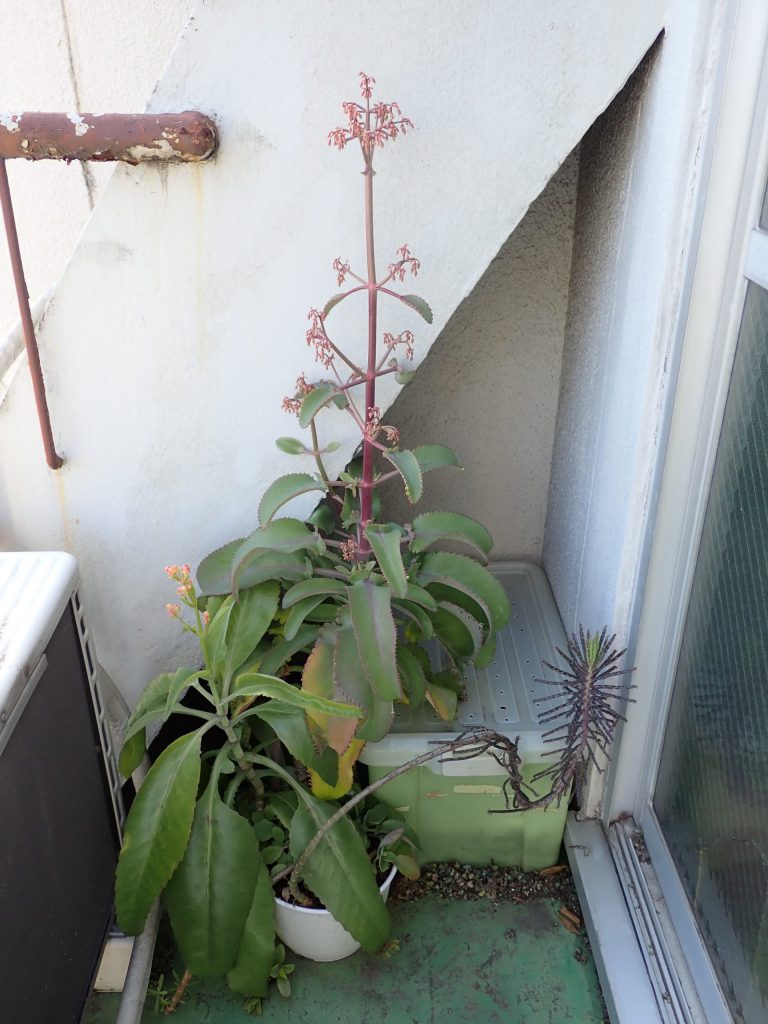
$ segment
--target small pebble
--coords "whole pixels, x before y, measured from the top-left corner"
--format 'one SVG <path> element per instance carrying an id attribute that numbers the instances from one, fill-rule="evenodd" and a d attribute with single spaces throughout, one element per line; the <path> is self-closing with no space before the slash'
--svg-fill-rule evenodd
<path id="1" fill-rule="evenodd" d="M 430 896 L 456 900 L 470 900 L 485 898 L 496 904 L 504 902 L 522 903 L 539 899 L 554 899 L 580 918 L 581 913 L 570 871 L 567 867 L 558 872 L 524 872 L 520 869 L 481 865 L 477 866 L 453 862 L 423 865 L 420 879 L 413 882 L 399 875 L 393 886 L 392 897 L 409 903 Z"/>

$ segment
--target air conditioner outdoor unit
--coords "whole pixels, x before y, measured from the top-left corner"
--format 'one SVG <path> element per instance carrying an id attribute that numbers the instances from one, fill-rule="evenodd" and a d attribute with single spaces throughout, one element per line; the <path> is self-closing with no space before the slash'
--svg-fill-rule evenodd
<path id="1" fill-rule="evenodd" d="M 0 1021 L 12 1024 L 77 1024 L 81 1019 L 111 920 L 115 866 L 124 814 L 120 784 L 106 712 L 97 681 L 97 668 L 77 587 L 78 577 L 75 559 L 64 553 L 0 553 Z"/>

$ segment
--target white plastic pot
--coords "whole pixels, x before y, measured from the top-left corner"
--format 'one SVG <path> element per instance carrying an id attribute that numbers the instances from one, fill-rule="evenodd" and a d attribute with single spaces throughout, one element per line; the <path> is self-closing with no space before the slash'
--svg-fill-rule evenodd
<path id="1" fill-rule="evenodd" d="M 332 962 L 348 957 L 359 949 L 360 945 L 327 910 L 306 908 L 288 903 L 276 897 L 276 932 L 282 943 L 294 952 L 308 959 L 318 962 Z M 393 866 L 380 888 L 382 898 L 386 903 L 397 868 Z"/>

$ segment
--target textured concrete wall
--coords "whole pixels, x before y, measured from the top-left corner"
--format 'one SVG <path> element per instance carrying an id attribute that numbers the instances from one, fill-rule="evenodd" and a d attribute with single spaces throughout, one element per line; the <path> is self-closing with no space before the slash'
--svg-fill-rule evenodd
<path id="1" fill-rule="evenodd" d="M 2 111 L 40 110 L 49 111 L 130 112 L 143 111 L 192 7 L 193 0 L 133 0 L 129 3 L 108 3 L 103 0 L 2 0 L 0 46 L 0 104 Z M 19 160 L 9 162 L 9 175 L 29 291 L 33 299 L 54 285 L 63 271 L 92 208 L 113 171 L 110 165 L 62 165 L 51 161 L 32 165 Z M 0 234 L 0 338 L 16 320 L 18 313 L 4 237 Z"/>
<path id="2" fill-rule="evenodd" d="M 404 446 L 435 442 L 449 444 L 460 457 L 464 472 L 448 469 L 428 475 L 419 511 L 435 508 L 452 509 L 477 518 L 490 529 L 495 541 L 494 557 L 520 557 L 539 562 L 541 558 L 568 298 L 579 157 L 570 155 L 499 251 L 468 298 L 460 305 L 424 360 L 414 381 L 398 396 L 386 418 L 399 428 Z M 392 485 L 386 497 L 386 511 L 406 521 L 413 514 L 399 486 Z"/>
<path id="3" fill-rule="evenodd" d="M 436 311 L 430 328 L 409 311 L 389 306 L 380 320 L 383 330 L 415 329 L 421 359 L 561 163 L 631 74 L 663 23 L 665 0 L 558 0 L 547 5 L 489 0 L 386 4 L 387 29 L 351 1 L 202 0 L 184 32 L 151 103 L 152 110 L 198 107 L 217 116 L 223 142 L 214 162 L 194 167 L 119 167 L 109 181 L 46 315 L 39 337 L 56 442 L 67 463 L 57 475 L 45 469 L 26 374 L 19 372 L 0 412 L 0 543 L 24 548 L 63 547 L 77 555 L 98 652 L 107 669 L 131 699 L 169 660 L 189 656 L 162 608 L 172 596 L 161 570 L 167 562 L 195 562 L 218 544 L 254 529 L 259 498 L 274 476 L 304 467 L 275 449 L 274 438 L 297 429 L 279 406 L 300 371 L 315 369 L 303 340 L 307 311 L 337 290 L 330 263 L 336 255 L 358 262 L 361 255 L 361 181 L 358 155 L 329 150 L 325 133 L 339 122 L 341 101 L 356 96 L 358 69 L 374 74 L 383 99 L 397 98 L 418 128 L 383 152 L 377 164 L 377 244 L 383 266 L 405 240 L 423 261 L 417 285 Z M 339 341 L 361 346 L 360 305 L 332 314 Z M 341 412 L 330 417 L 325 437 L 339 439 L 338 464 L 347 459 L 357 436 Z M 397 391 L 390 377 L 379 398 L 385 408 Z"/>
<path id="4" fill-rule="evenodd" d="M 663 40 L 612 106 L 590 131 L 582 143 L 571 287 L 543 560 L 567 629 L 608 624 L 631 643 L 632 623 L 640 602 L 649 523 L 654 511 L 654 488 L 663 452 L 659 448 L 670 387 L 674 385 L 677 329 L 702 151 L 716 63 L 722 57 L 721 24 L 725 4 L 701 5 L 690 0 L 672 4 Z"/>

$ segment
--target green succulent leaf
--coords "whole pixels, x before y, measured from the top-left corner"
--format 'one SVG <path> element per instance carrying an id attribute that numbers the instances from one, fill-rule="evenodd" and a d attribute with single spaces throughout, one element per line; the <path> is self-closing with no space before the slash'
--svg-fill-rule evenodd
<path id="1" fill-rule="evenodd" d="M 135 707 L 126 724 L 123 734 L 123 744 L 119 759 L 119 768 L 124 777 L 128 778 L 139 765 L 146 751 L 146 726 L 164 715 L 167 706 L 169 692 L 173 689 L 180 674 L 184 677 L 191 675 L 196 678 L 198 673 L 188 669 L 182 669 L 175 673 L 163 673 L 154 678 L 145 688 L 139 697 Z"/>
<path id="2" fill-rule="evenodd" d="M 221 668 L 226 652 L 226 637 L 230 618 L 236 599 L 230 594 L 221 604 L 218 610 L 209 623 L 203 642 L 207 653 L 207 660 L 213 672 L 214 678 L 219 682 L 221 678 Z"/>
<path id="3" fill-rule="evenodd" d="M 422 607 L 410 601 L 393 599 L 392 603 L 393 609 L 401 613 L 412 622 L 414 623 L 421 633 L 421 639 L 425 640 L 429 640 L 432 636 L 434 632 L 432 621 L 428 612 Z"/>
<path id="4" fill-rule="evenodd" d="M 273 730 L 280 741 L 292 756 L 308 767 L 316 758 L 316 751 L 307 726 L 307 721 L 303 708 L 287 705 L 279 700 L 271 700 L 252 708 L 249 712 L 267 723 Z M 335 775 L 332 781 L 335 782 Z"/>
<path id="5" fill-rule="evenodd" d="M 294 473 L 281 476 L 271 484 L 264 493 L 260 502 L 258 512 L 259 523 L 263 526 L 268 525 L 279 509 L 289 501 L 302 494 L 314 491 L 326 492 L 328 488 L 325 482 L 305 473 Z"/>
<path id="6" fill-rule="evenodd" d="M 267 697 L 283 701 L 287 704 L 301 708 L 309 713 L 313 713 L 351 719 L 360 717 L 360 709 L 349 704 L 334 700 L 306 691 L 275 677 L 267 676 L 261 673 L 244 673 L 237 677 L 236 685 L 228 697 L 230 701 L 252 697 Z"/>
<path id="7" fill-rule="evenodd" d="M 304 428 L 308 427 L 315 415 L 336 396 L 337 390 L 333 384 L 322 382 L 313 387 L 304 397 L 298 417 L 300 426 Z"/>
<path id="8" fill-rule="evenodd" d="M 430 325 L 433 321 L 433 314 L 431 309 L 427 302 L 419 296 L 412 294 L 400 296 L 401 300 L 407 305 L 413 309 Z"/>
<path id="9" fill-rule="evenodd" d="M 247 538 L 231 542 L 207 556 L 198 568 L 197 577 L 201 591 L 206 595 L 230 594 L 236 577 L 238 589 L 245 589 L 270 579 L 297 579 L 305 575 L 304 551 L 322 551 L 322 539 L 302 521 L 287 517 L 259 528 Z"/>
<path id="10" fill-rule="evenodd" d="M 361 660 L 367 676 L 376 693 L 382 700 L 390 701 L 401 698 L 401 690 L 396 661 L 396 634 L 391 605 L 391 594 L 388 586 L 378 586 L 369 580 L 358 580 L 349 589 L 350 612 Z"/>
<path id="11" fill-rule="evenodd" d="M 202 595 L 218 595 L 227 594 L 230 590 L 235 556 L 240 547 L 244 542 L 245 538 L 240 538 L 232 541 L 215 550 L 205 557 L 198 567 L 196 575 L 199 589 Z"/>
<path id="12" fill-rule="evenodd" d="M 328 534 L 332 533 L 336 526 L 336 519 L 332 510 L 325 504 L 321 503 L 317 507 L 307 518 L 307 522 L 323 533 Z"/>
<path id="13" fill-rule="evenodd" d="M 269 798 L 266 808 L 266 813 L 281 824 L 284 830 L 289 830 L 291 821 L 298 805 L 298 795 L 295 789 L 285 790 L 285 791 L 272 793 Z"/>
<path id="14" fill-rule="evenodd" d="M 332 787 L 336 787 L 339 781 L 340 761 L 339 755 L 332 747 L 328 746 L 314 757 L 311 761 L 307 762 L 306 766 L 318 774 L 325 783 Z"/>
<path id="15" fill-rule="evenodd" d="M 423 490 L 422 472 L 416 455 L 411 450 L 390 450 L 382 453 L 387 460 L 392 463 L 403 478 L 407 498 L 413 504 L 420 500 Z"/>
<path id="16" fill-rule="evenodd" d="M 333 657 L 333 670 L 337 691 L 364 711 L 364 719 L 355 732 L 357 738 L 374 742 L 382 739 L 389 732 L 393 719 L 393 705 L 391 700 L 382 700 L 374 691 L 362 665 L 353 627 L 347 624 L 338 629 Z"/>
<path id="17" fill-rule="evenodd" d="M 272 580 L 289 581 L 300 579 L 307 574 L 308 568 L 307 558 L 305 552 L 287 553 L 267 551 L 254 557 L 245 567 L 238 568 L 232 586 L 235 591 L 235 595 L 242 589 L 257 585 L 263 582 Z"/>
<path id="18" fill-rule="evenodd" d="M 142 761 L 146 752 L 146 730 L 142 725 L 134 734 L 124 741 L 120 752 L 118 765 L 121 773 L 125 779 L 130 777 Z"/>
<path id="19" fill-rule="evenodd" d="M 313 577 L 302 581 L 289 588 L 284 595 L 282 603 L 283 608 L 287 609 L 309 597 L 320 596 L 345 596 L 349 587 L 343 581 L 331 578 L 319 577 Z"/>
<path id="20" fill-rule="evenodd" d="M 333 656 L 336 634 L 336 630 L 327 629 L 322 631 L 305 665 L 302 675 L 302 692 L 333 704 L 333 699 L 338 693 L 333 671 Z M 337 716 L 320 708 L 307 710 L 311 722 L 310 729 L 320 736 L 324 744 L 330 746 L 340 757 L 346 751 L 355 735 L 358 722 Z M 355 705 L 357 719 L 363 718 L 363 710 Z"/>
<path id="21" fill-rule="evenodd" d="M 428 701 L 432 706 L 440 719 L 444 721 L 451 721 L 455 719 L 458 705 L 458 697 L 455 691 L 449 688 L 428 682 L 426 696 Z"/>
<path id="22" fill-rule="evenodd" d="M 434 611 L 437 607 L 437 603 L 434 597 L 425 589 L 409 581 L 406 594 L 406 599 L 410 602 L 417 605 L 429 611 Z"/>
<path id="23" fill-rule="evenodd" d="M 284 633 L 286 640 L 292 640 L 296 635 L 306 619 L 318 606 L 322 605 L 325 600 L 325 596 L 321 594 L 319 595 L 311 596 L 297 602 L 291 607 L 284 625 Z"/>
<path id="24" fill-rule="evenodd" d="M 331 297 L 326 304 L 323 310 L 323 319 L 325 319 L 332 309 L 345 298 L 347 293 L 341 292 L 343 293 L 338 293 Z"/>
<path id="25" fill-rule="evenodd" d="M 181 669 L 172 674 L 171 684 L 169 688 L 162 720 L 165 721 L 169 718 L 176 708 L 179 701 L 185 692 L 192 684 L 196 682 L 200 675 L 200 670 Z"/>
<path id="26" fill-rule="evenodd" d="M 275 908 L 274 897 L 269 873 L 263 863 L 259 863 L 252 901 L 246 920 L 234 966 L 227 976 L 228 985 L 233 992 L 245 996 L 265 997 L 268 993 L 269 979 L 274 959 L 274 946 L 275 942 L 274 925 Z"/>
<path id="27" fill-rule="evenodd" d="M 222 645 L 216 651 L 215 657 L 210 651 L 215 672 L 227 687 L 237 671 L 249 657 L 263 638 L 272 622 L 278 607 L 279 585 L 276 581 L 266 581 L 256 586 L 240 592 L 239 599 L 232 607 Z"/>
<path id="28" fill-rule="evenodd" d="M 218 773 L 214 771 L 207 787 L 196 807 L 189 843 L 183 858 L 166 888 L 165 900 L 174 934 L 187 969 L 195 975 L 208 976 L 224 974 L 234 967 L 251 905 L 260 864 L 258 842 L 247 821 L 224 804 L 218 793 Z"/>
<path id="29" fill-rule="evenodd" d="M 190 836 L 200 773 L 200 744 L 203 729 L 199 729 L 172 742 L 153 765 L 138 793 L 126 821 L 123 847 L 117 868 L 116 883 L 116 906 L 119 926 L 126 934 L 137 935 L 142 931 L 149 909 L 165 887 L 182 858 Z"/>
<path id="30" fill-rule="evenodd" d="M 360 835 L 346 816 L 330 829 L 310 858 L 302 874 L 307 885 L 342 926 L 370 953 L 378 951 L 389 938 L 391 927 L 390 919 L 377 885 L 374 870 Z M 290 847 L 293 858 L 297 860 L 318 830 L 337 810 L 334 804 L 318 800 L 305 791 L 301 792 L 300 803 L 290 827 Z"/>
<path id="31" fill-rule="evenodd" d="M 313 624 L 332 623 L 338 620 L 340 606 L 327 601 L 306 613 L 306 622 Z"/>
<path id="32" fill-rule="evenodd" d="M 396 370 L 395 377 L 397 383 L 404 386 L 412 382 L 415 376 L 417 371 L 413 370 Z"/>
<path id="33" fill-rule="evenodd" d="M 258 668 L 263 674 L 273 676 L 283 669 L 298 652 L 306 650 L 312 646 L 317 638 L 318 630 L 317 626 L 305 625 L 296 633 L 292 640 L 281 640 L 274 644 L 264 655 Z"/>
<path id="34" fill-rule="evenodd" d="M 306 454 L 307 450 L 303 442 L 297 439 L 289 437 L 280 437 L 275 442 L 278 449 L 287 454 L 295 455 Z"/>
<path id="35" fill-rule="evenodd" d="M 365 530 L 365 535 L 368 540 L 383 573 L 386 578 L 392 592 L 398 599 L 406 596 L 408 583 L 402 557 L 401 542 L 403 534 L 401 528 L 393 524 L 369 524 Z"/>
<path id="36" fill-rule="evenodd" d="M 486 640 L 473 660 L 474 665 L 479 669 L 488 667 L 492 662 L 496 654 L 497 638 L 495 633 Z"/>
<path id="37" fill-rule="evenodd" d="M 497 630 L 503 627 L 509 619 L 510 611 L 509 601 L 502 585 L 487 569 L 472 559 L 465 556 L 446 552 L 429 552 L 423 557 L 417 578 L 419 585 L 426 586 L 431 582 L 443 583 L 465 593 L 483 607 L 488 608 L 492 629 Z"/>
<path id="38" fill-rule="evenodd" d="M 433 582 L 429 584 L 429 590 L 439 603 L 447 602 L 458 606 L 474 618 L 489 636 L 492 632 L 490 611 L 485 603 L 470 595 L 468 591 L 454 582 L 453 584 Z"/>
<path id="39" fill-rule="evenodd" d="M 416 707 L 423 703 L 426 693 L 426 679 L 424 671 L 419 659 L 407 645 L 400 644 L 397 654 L 398 666 L 405 694 L 411 706 Z"/>
<path id="40" fill-rule="evenodd" d="M 416 458 L 423 474 L 445 466 L 460 467 L 456 454 L 449 447 L 442 445 L 435 444 L 419 446 L 413 449 L 413 453 Z"/>
<path id="41" fill-rule="evenodd" d="M 433 544 L 443 539 L 456 540 L 467 544 L 476 550 L 485 561 L 493 548 L 493 539 L 487 529 L 474 519 L 458 513 L 434 511 L 425 513 L 415 517 L 412 525 L 414 537 L 410 546 L 413 553 L 420 553 Z"/>
<path id="42" fill-rule="evenodd" d="M 479 650 L 482 644 L 482 633 L 480 627 L 476 621 L 459 607 L 448 603 L 441 603 L 436 612 L 432 613 L 432 619 L 436 637 L 448 651 L 454 659 L 459 661 L 472 658 Z"/>
<path id="43" fill-rule="evenodd" d="M 402 875 L 410 880 L 415 881 L 419 879 L 420 875 L 420 867 L 414 858 L 408 854 L 399 853 L 394 855 L 393 861 Z"/>

